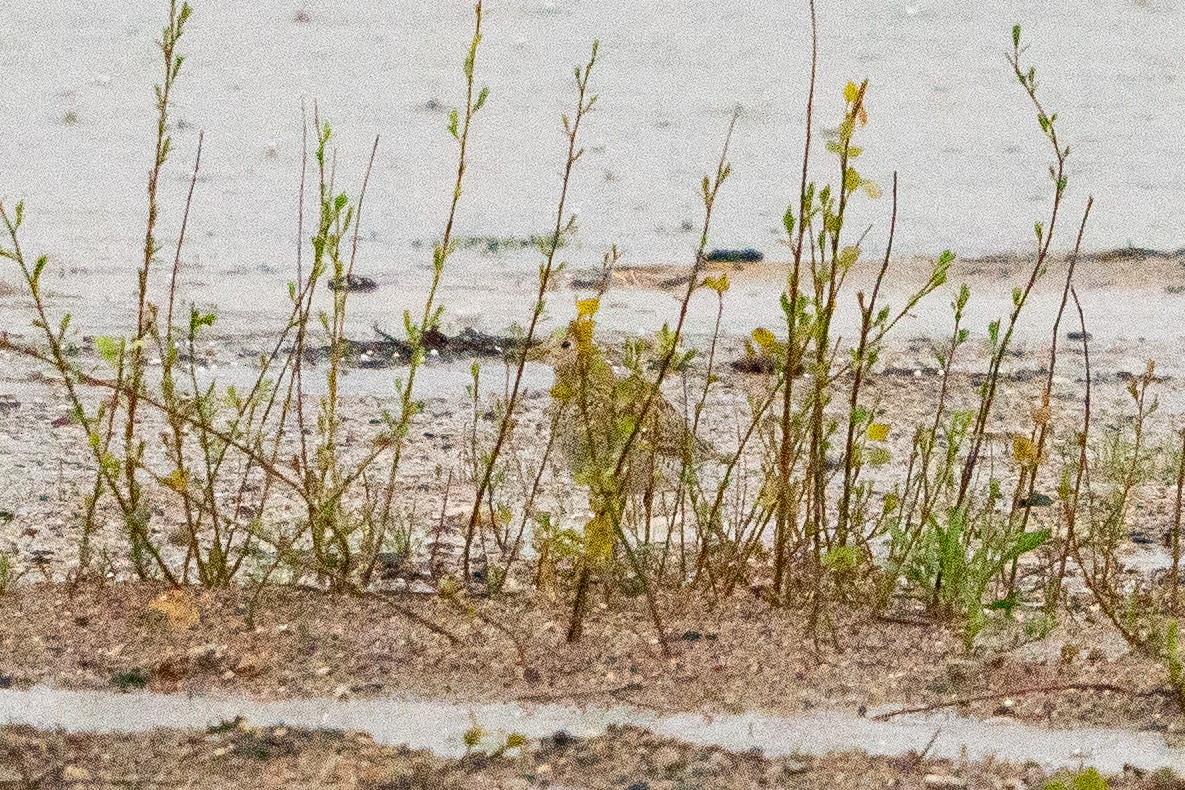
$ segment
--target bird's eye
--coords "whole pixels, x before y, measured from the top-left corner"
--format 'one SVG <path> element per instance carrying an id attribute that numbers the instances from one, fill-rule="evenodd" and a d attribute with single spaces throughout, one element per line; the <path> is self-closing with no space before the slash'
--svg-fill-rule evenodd
<path id="1" fill-rule="evenodd" d="M 561 348 L 563 349 L 567 349 L 571 346 L 571 342 L 567 340 L 566 340 L 561 343 Z"/>

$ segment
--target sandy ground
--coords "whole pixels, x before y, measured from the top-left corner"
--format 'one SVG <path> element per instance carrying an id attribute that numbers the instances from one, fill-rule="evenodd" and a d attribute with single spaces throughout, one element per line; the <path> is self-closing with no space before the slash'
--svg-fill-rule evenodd
<path id="1" fill-rule="evenodd" d="M 604 736 L 580 740 L 561 730 L 547 738 L 506 747 L 505 739 L 481 744 L 462 759 L 444 759 L 422 751 L 375 745 L 366 735 L 334 731 L 300 731 L 281 727 L 257 729 L 239 722 L 225 722 L 202 732 L 159 730 L 137 736 L 65 734 L 12 726 L 0 729 L 0 787 L 211 786 L 231 788 L 290 788 L 325 787 L 376 790 L 524 790 L 535 787 L 557 790 L 640 790 L 785 788 L 829 790 L 971 788 L 1034 790 L 1092 774 L 1065 771 L 1050 775 L 1035 765 L 935 760 L 915 753 L 891 759 L 847 752 L 821 757 L 797 756 L 769 759 L 757 752 L 735 753 L 716 748 L 690 746 L 631 727 L 614 727 Z M 1107 779 L 1112 790 L 1178 790 L 1185 783 L 1169 771 L 1148 773 L 1130 769 Z"/>
<path id="2" fill-rule="evenodd" d="M 62 581 L 78 561 L 83 499 L 91 482 L 91 455 L 58 390 L 39 368 L 10 354 L 11 363 L 0 372 L 0 544 L 20 573 Z M 491 442 L 495 424 L 492 411 L 477 410 L 461 394 L 470 378 L 466 363 L 430 365 L 420 379 L 427 410 L 418 417 L 401 464 L 396 499 L 401 528 L 409 534 L 411 554 L 386 576 L 402 585 L 454 571 L 473 488 L 472 458 Z M 941 380 L 933 355 L 934 339 L 915 337 L 900 341 L 886 352 L 879 373 L 868 382 L 865 400 L 891 428 L 887 444 L 891 462 L 864 472 L 882 493 L 904 478 L 915 428 L 929 423 Z M 1008 360 L 984 452 L 994 466 L 1010 467 L 1013 432 L 1029 432 L 1048 364 L 1042 349 L 1034 348 Z M 346 463 L 363 455 L 383 411 L 395 406 L 389 388 L 397 370 L 353 370 L 344 378 L 342 453 Z M 1160 468 L 1129 512 L 1129 528 L 1140 539 L 1122 550 L 1134 567 L 1163 568 L 1173 500 L 1172 471 Z M 1062 462 L 1076 452 L 1069 446 L 1081 421 L 1083 358 L 1072 348 L 1063 349 L 1051 402 L 1056 431 L 1043 488 L 1054 491 Z M 748 397 L 760 394 L 765 379 L 728 372 L 716 386 L 701 431 L 718 450 L 727 451 L 748 419 Z M 1143 362 L 1122 368 L 1114 357 L 1092 356 L 1092 406 L 1096 435 L 1127 420 L 1134 409 L 1127 388 L 1132 376 L 1143 371 Z M 542 461 L 550 424 L 550 370 L 534 364 L 520 415 L 514 456 L 521 469 L 531 470 Z M 562 460 L 551 455 L 535 503 L 560 525 L 578 528 L 586 519 L 588 499 L 572 485 Z M 1162 404 L 1147 426 L 1150 445 L 1170 451 L 1175 447 L 1176 405 L 1185 403 L 1184 379 L 1162 375 L 1150 392 Z M 178 531 L 185 522 L 176 497 L 154 496 L 151 529 L 168 561 L 179 567 L 187 551 Z M 118 516 L 109 506 L 92 541 L 105 573 L 116 579 L 131 578 Z M 982 374 L 959 371 L 985 364 L 982 351 L 971 344 L 950 376 L 949 409 L 974 407 Z M 266 506 L 264 522 L 291 523 L 305 516 L 297 494 L 279 485 Z M 484 391 L 500 392 L 505 372 L 499 362 L 483 368 Z M 162 443 L 150 441 L 145 460 L 166 476 L 169 470 Z M 479 552 L 496 564 L 506 558 L 494 536 L 485 534 Z M 524 498 L 530 478 L 510 482 L 502 496 L 513 504 Z M 740 490 L 746 486 L 750 496 L 760 487 L 758 458 L 753 457 Z M 167 427 L 157 414 L 146 412 L 142 420 L 146 436 L 157 435 Z M 741 357 L 735 338 L 725 338 L 719 366 Z M 213 368 L 208 374 L 239 383 L 232 368 Z M 284 566 L 276 578 L 316 581 Z M 674 380 L 666 393 L 675 403 L 682 396 L 681 381 Z M 284 453 L 298 453 L 294 430 L 284 443 Z M 272 555 L 266 551 L 257 567 L 267 567 Z M 516 518 L 508 535 L 512 542 L 520 523 Z M 530 524 L 520 545 L 530 548 Z M 686 382 L 693 394 L 698 383 L 694 376 Z M 316 409 L 314 394 L 307 408 Z"/>

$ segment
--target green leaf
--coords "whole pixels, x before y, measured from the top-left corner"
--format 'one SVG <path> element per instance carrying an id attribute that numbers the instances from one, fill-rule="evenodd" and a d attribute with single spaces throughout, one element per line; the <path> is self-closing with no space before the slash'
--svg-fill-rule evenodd
<path id="1" fill-rule="evenodd" d="M 118 364 L 120 356 L 124 347 L 124 340 L 120 338 L 101 336 L 95 339 L 95 349 L 106 362 L 114 367 Z"/>
<path id="2" fill-rule="evenodd" d="M 1046 542 L 1051 534 L 1049 530 L 1025 531 L 1017 536 L 1012 546 L 1004 555 L 1004 561 L 1012 561 L 1029 552 L 1038 548 Z"/>
<path id="3" fill-rule="evenodd" d="M 886 465 L 891 461 L 891 455 L 889 450 L 880 446 L 875 446 L 868 449 L 868 464 L 874 467 L 878 467 Z"/>
<path id="4" fill-rule="evenodd" d="M 954 303 L 955 308 L 960 311 L 964 309 L 969 301 L 970 295 L 970 288 L 965 284 L 961 284 L 959 292 Z"/>
<path id="5" fill-rule="evenodd" d="M 1076 776 L 1074 780 L 1074 790 L 1108 790 L 1108 784 L 1095 768 L 1089 768 Z"/>
<path id="6" fill-rule="evenodd" d="M 196 334 L 202 327 L 214 325 L 217 316 L 213 313 L 205 313 L 195 308 L 191 308 L 190 327 L 190 334 Z"/>
<path id="7" fill-rule="evenodd" d="M 41 255 L 36 262 L 33 271 L 32 280 L 34 283 L 38 283 L 41 275 L 46 266 L 48 261 L 47 256 Z"/>
<path id="8" fill-rule="evenodd" d="M 849 570 L 858 567 L 860 560 L 859 550 L 852 546 L 841 546 L 824 552 L 821 558 L 824 567 L 834 570 Z"/>
<path id="9" fill-rule="evenodd" d="M 789 296 L 784 290 L 780 295 L 779 299 L 782 312 L 789 318 L 793 315 L 794 309 Z"/>
<path id="10" fill-rule="evenodd" d="M 839 256 L 838 265 L 843 270 L 848 270 L 857 262 L 861 249 L 857 246 L 849 246 L 842 249 Z"/>
<path id="11" fill-rule="evenodd" d="M 1019 591 L 1014 591 L 1005 597 L 988 604 L 987 609 L 994 611 L 1003 611 L 1007 616 L 1011 616 L 1012 611 L 1019 603 Z"/>

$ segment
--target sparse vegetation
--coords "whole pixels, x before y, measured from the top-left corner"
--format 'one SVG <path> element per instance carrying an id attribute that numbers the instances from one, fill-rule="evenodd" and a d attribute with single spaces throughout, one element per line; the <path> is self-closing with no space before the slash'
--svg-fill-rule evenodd
<path id="1" fill-rule="evenodd" d="M 213 588 L 316 580 L 329 591 L 395 599 L 375 582 L 429 544 L 432 584 L 445 604 L 480 621 L 468 598 L 530 585 L 567 606 L 566 640 L 581 640 L 594 594 L 644 598 L 660 651 L 670 643 L 659 593 L 678 588 L 715 603 L 747 588 L 777 610 L 804 612 L 817 650 L 835 640 L 834 611 L 860 605 L 885 616 L 902 609 L 956 625 L 968 653 L 991 627 L 1020 623 L 1021 639 L 1037 638 L 1077 607 L 1094 606 L 1127 643 L 1160 663 L 1185 715 L 1185 676 L 1178 646 L 1180 529 L 1185 470 L 1185 435 L 1158 412 L 1155 365 L 1128 377 L 1125 413 L 1102 426 L 1092 399 L 1091 345 L 1073 277 L 1093 200 L 1086 199 L 1073 245 L 1061 243 L 1070 194 L 1066 146 L 1056 112 L 1048 111 L 1016 26 L 1006 56 L 1050 152 L 1049 212 L 1033 226 L 1034 249 L 1006 314 L 986 326 L 985 365 L 968 400 L 955 374 L 973 344 L 967 285 L 955 290 L 949 334 L 934 352 L 934 393 L 921 424 L 907 424 L 881 396 L 881 357 L 902 320 L 955 276 L 955 253 L 940 250 L 917 287 L 899 304 L 888 304 L 884 284 L 894 276 L 898 178 L 886 190 L 859 169 L 863 128 L 872 121 L 869 81 L 847 83 L 839 92 L 816 85 L 817 41 L 809 83 L 801 180 L 782 221 L 789 252 L 778 327 L 755 327 L 745 342 L 745 373 L 726 391 L 721 327 L 730 278 L 707 271 L 714 207 L 727 196 L 734 114 L 714 168 L 700 183 L 703 213 L 676 320 L 616 345 L 597 329 L 597 316 L 620 254 L 608 249 L 594 295 L 578 300 L 576 317 L 566 329 L 549 325 L 548 305 L 577 224 L 569 209 L 584 129 L 597 102 L 592 82 L 599 46 L 574 71 L 575 107 L 560 119 L 567 149 L 555 211 L 546 234 L 524 238 L 462 235 L 456 227 L 481 111 L 491 94 L 478 78 L 483 5 L 474 6 L 473 31 L 462 61 L 462 103 L 447 118 L 457 166 L 440 236 L 431 244 L 431 283 L 421 306 L 402 312 L 406 356 L 393 392 L 395 405 L 361 429 L 343 417 L 347 373 L 354 360 L 346 327 L 354 288 L 332 287 L 328 309 L 315 307 L 318 286 L 355 283 L 359 233 L 377 139 L 353 192 L 341 187 L 348 166 L 336 156 L 334 131 L 314 104 L 301 169 L 301 247 L 288 288 L 291 310 L 246 386 L 221 383 L 203 373 L 198 345 L 218 319 L 214 312 L 178 305 L 178 272 L 201 163 L 200 138 L 164 291 L 150 288 L 164 251 L 157 186 L 171 161 L 170 106 L 183 76 L 181 46 L 191 9 L 173 1 L 162 33 L 143 251 L 136 278 L 135 324 L 125 336 L 94 339 L 99 372 L 74 351 L 81 332 L 45 293 L 46 259 L 24 249 L 25 203 L 0 204 L 5 236 L 0 253 L 17 267 L 36 315 L 37 343 L 0 336 L 0 350 L 35 360 L 53 374 L 91 461 L 74 582 L 120 566 L 140 579 Z M 504 389 L 490 388 L 488 368 L 474 364 L 468 395 L 469 424 L 462 462 L 441 461 L 442 510 L 428 515 L 402 464 L 427 410 L 415 386 L 441 329 L 450 255 L 467 245 L 490 251 L 537 247 L 538 290 L 506 350 Z M 1026 393 L 1028 413 L 1000 414 L 1016 333 L 1037 283 L 1053 276 L 1063 291 L 1047 362 Z M 1121 555 L 1133 526 L 1133 511 L 1152 488 L 1176 494 L 1171 517 L 1172 572 L 1136 578 L 1124 574 Z M 528 365 L 545 360 L 557 370 L 539 436 L 528 431 Z M 856 200 L 884 201 L 889 233 L 883 252 L 848 225 Z M 1081 410 L 1055 409 L 1059 354 L 1082 357 Z M 714 333 L 705 346 L 689 347 L 686 322 L 698 292 L 715 296 Z M 497 760 L 527 744 L 520 734 L 491 739 L 475 724 L 463 745 Z M 818 142 L 810 137 L 822 112 L 833 113 L 836 129 L 824 143 L 833 182 L 810 181 Z M 437 558 L 451 504 L 464 512 L 449 524 L 460 551 L 455 563 Z M 0 595 L 19 581 L 15 556 L 0 550 Z M 1045 787 L 1106 788 L 1100 774 L 1087 771 Z M 860 317 L 855 338 L 840 337 L 836 315 L 853 303 Z M 111 679 L 122 690 L 144 687 L 149 676 L 133 669 Z M 99 555 L 95 542 L 117 528 L 123 555 Z M 391 599 L 402 615 L 455 641 L 457 637 Z M 513 624 L 482 620 L 519 646 Z M 321 366 L 307 352 L 322 341 L 328 352 Z M 860 267 L 871 270 L 870 285 L 852 286 Z M 1058 346 L 1076 316 L 1071 350 Z M 1067 587 L 1074 573 L 1086 584 L 1077 594 Z"/>

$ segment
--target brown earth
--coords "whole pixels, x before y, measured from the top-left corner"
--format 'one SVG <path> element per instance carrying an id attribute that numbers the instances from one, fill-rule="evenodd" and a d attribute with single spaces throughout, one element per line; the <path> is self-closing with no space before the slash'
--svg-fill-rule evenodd
<path id="1" fill-rule="evenodd" d="M 819 757 L 797 756 L 769 759 L 757 752 L 737 753 L 714 747 L 697 747 L 653 735 L 639 728 L 614 726 L 603 736 L 579 740 L 562 731 L 537 742 L 480 747 L 459 759 L 440 758 L 424 751 L 377 745 L 365 734 L 323 730 L 309 731 L 283 727 L 255 728 L 236 720 L 211 727 L 204 732 L 161 729 L 134 735 L 46 732 L 20 726 L 0 727 L 0 788 L 195 787 L 270 789 L 281 788 L 352 788 L 372 790 L 522 790 L 535 787 L 557 790 L 640 790 L 786 788 L 817 790 L 975 788 L 1025 790 L 1098 777 L 1094 772 L 1049 774 L 1036 765 L 927 759 L 917 753 L 889 758 L 850 752 Z M 1145 772 L 1129 769 L 1101 784 L 1078 784 L 1074 787 L 1108 787 L 1112 790 L 1181 790 L 1185 781 L 1170 771 Z"/>
<path id="2" fill-rule="evenodd" d="M 565 642 L 567 608 L 532 593 L 490 599 L 447 600 L 433 595 L 346 597 L 286 586 L 266 589 L 252 606 L 247 590 L 170 592 L 157 585 L 122 583 L 105 585 L 24 584 L 6 596 L 0 610 L 0 683 L 23 688 L 40 682 L 77 690 L 146 686 L 160 692 L 219 692 L 265 699 L 403 694 L 466 701 L 574 702 L 578 704 L 630 704 L 663 712 L 733 713 L 750 710 L 789 714 L 821 707 L 878 714 L 887 705 L 946 706 L 972 716 L 1004 715 L 1048 726 L 1099 725 L 1177 732 L 1183 723 L 1160 664 L 1128 651 L 1089 609 L 1068 616 L 1042 641 L 1020 624 L 998 625 L 968 654 L 955 630 L 912 613 L 880 618 L 838 607 L 827 611 L 814 636 L 803 613 L 779 611 L 746 592 L 710 608 L 692 596 L 663 597 L 666 655 L 640 599 L 614 599 L 612 609 L 595 609 L 578 644 Z"/>

